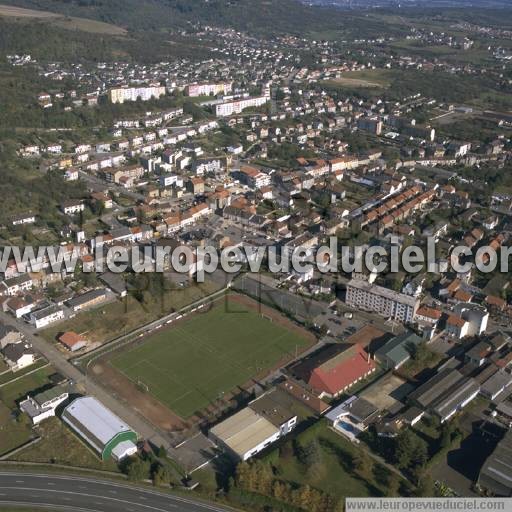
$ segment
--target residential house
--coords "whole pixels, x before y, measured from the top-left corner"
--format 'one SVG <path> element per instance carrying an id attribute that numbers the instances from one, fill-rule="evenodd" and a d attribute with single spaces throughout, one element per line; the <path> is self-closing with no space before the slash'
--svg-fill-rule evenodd
<path id="1" fill-rule="evenodd" d="M 16 343 L 14 344 L 8 344 L 2 349 L 0 351 L 4 358 L 7 364 L 13 372 L 15 372 L 33 364 L 35 360 L 35 354 L 28 344 L 20 343 Z"/>
<path id="2" fill-rule="evenodd" d="M 68 392 L 60 386 L 57 386 L 31 396 L 27 396 L 27 399 L 23 401 L 19 404 L 20 410 L 28 415 L 35 426 L 46 419 L 55 416 L 55 412 L 58 406 L 66 402 L 69 396 Z"/>

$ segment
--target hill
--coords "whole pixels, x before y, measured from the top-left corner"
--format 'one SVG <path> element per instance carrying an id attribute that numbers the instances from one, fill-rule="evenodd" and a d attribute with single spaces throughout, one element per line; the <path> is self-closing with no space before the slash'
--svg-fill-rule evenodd
<path id="1" fill-rule="evenodd" d="M 230 27 L 240 30 L 261 33 L 290 33 L 299 34 L 324 28 L 332 28 L 343 19 L 342 14 L 323 9 L 307 6 L 296 0 L 80 0 L 12 0 L 8 3 L 14 6 L 52 12 L 67 16 L 93 19 L 123 27 L 132 30 L 162 29 L 167 28 L 182 29 L 196 23 Z"/>
<path id="2" fill-rule="evenodd" d="M 50 21 L 54 24 L 63 28 L 70 29 L 77 29 L 87 32 L 112 35 L 122 35 L 126 34 L 126 30 L 115 25 L 91 19 L 66 16 L 56 13 L 45 11 L 29 9 L 8 5 L 0 4 L 0 17 L 27 19 L 34 19 Z"/>

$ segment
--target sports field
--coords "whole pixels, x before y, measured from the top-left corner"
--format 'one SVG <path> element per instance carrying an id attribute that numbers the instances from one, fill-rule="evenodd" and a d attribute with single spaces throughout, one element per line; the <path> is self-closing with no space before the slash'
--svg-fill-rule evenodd
<path id="1" fill-rule="evenodd" d="M 245 384 L 253 377 L 271 369 L 285 358 L 289 359 L 310 344 L 312 340 L 295 328 L 289 330 L 279 318 L 264 314 L 246 304 L 221 301 L 206 313 L 197 313 L 169 328 L 150 336 L 141 344 L 112 358 L 111 363 L 114 367 L 181 417 L 186 419 L 236 388 Z"/>

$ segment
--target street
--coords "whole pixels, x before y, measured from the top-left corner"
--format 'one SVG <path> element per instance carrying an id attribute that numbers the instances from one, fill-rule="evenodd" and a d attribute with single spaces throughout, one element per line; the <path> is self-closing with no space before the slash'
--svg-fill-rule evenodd
<path id="1" fill-rule="evenodd" d="M 83 512 L 142 512 L 155 511 L 168 512 L 173 509 L 179 512 L 226 512 L 226 508 L 176 496 L 144 488 L 126 484 L 82 477 L 62 476 L 30 473 L 0 472 L 0 507 L 7 506 L 43 507 L 48 508 L 54 507 L 68 511 L 79 510 Z"/>

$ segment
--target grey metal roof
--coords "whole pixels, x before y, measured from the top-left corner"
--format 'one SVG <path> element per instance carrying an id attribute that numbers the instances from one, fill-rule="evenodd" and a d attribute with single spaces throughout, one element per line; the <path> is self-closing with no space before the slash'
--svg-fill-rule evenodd
<path id="1" fill-rule="evenodd" d="M 497 496 L 508 496 L 512 495 L 512 431 L 508 431 L 492 453 L 487 459 L 481 469 L 479 479 L 479 483 L 486 488 L 490 490 Z"/>
<path id="2" fill-rule="evenodd" d="M 424 340 L 414 333 L 410 332 L 407 332 L 403 334 L 395 337 L 389 341 L 375 352 L 376 357 L 385 357 L 392 361 L 396 365 L 406 361 L 410 358 L 409 344 L 418 345 Z"/>
<path id="3" fill-rule="evenodd" d="M 63 419 L 69 418 L 73 420 L 72 426 L 78 424 L 83 426 L 89 432 L 95 436 L 95 438 L 105 445 L 119 433 L 133 430 L 129 426 L 94 397 L 82 397 L 75 400 L 64 409 Z"/>
<path id="4" fill-rule="evenodd" d="M 98 290 L 93 290 L 73 298 L 68 301 L 68 305 L 71 307 L 82 306 L 80 305 L 86 304 L 97 299 L 98 298 L 106 296 L 106 289 L 96 289 Z"/>

